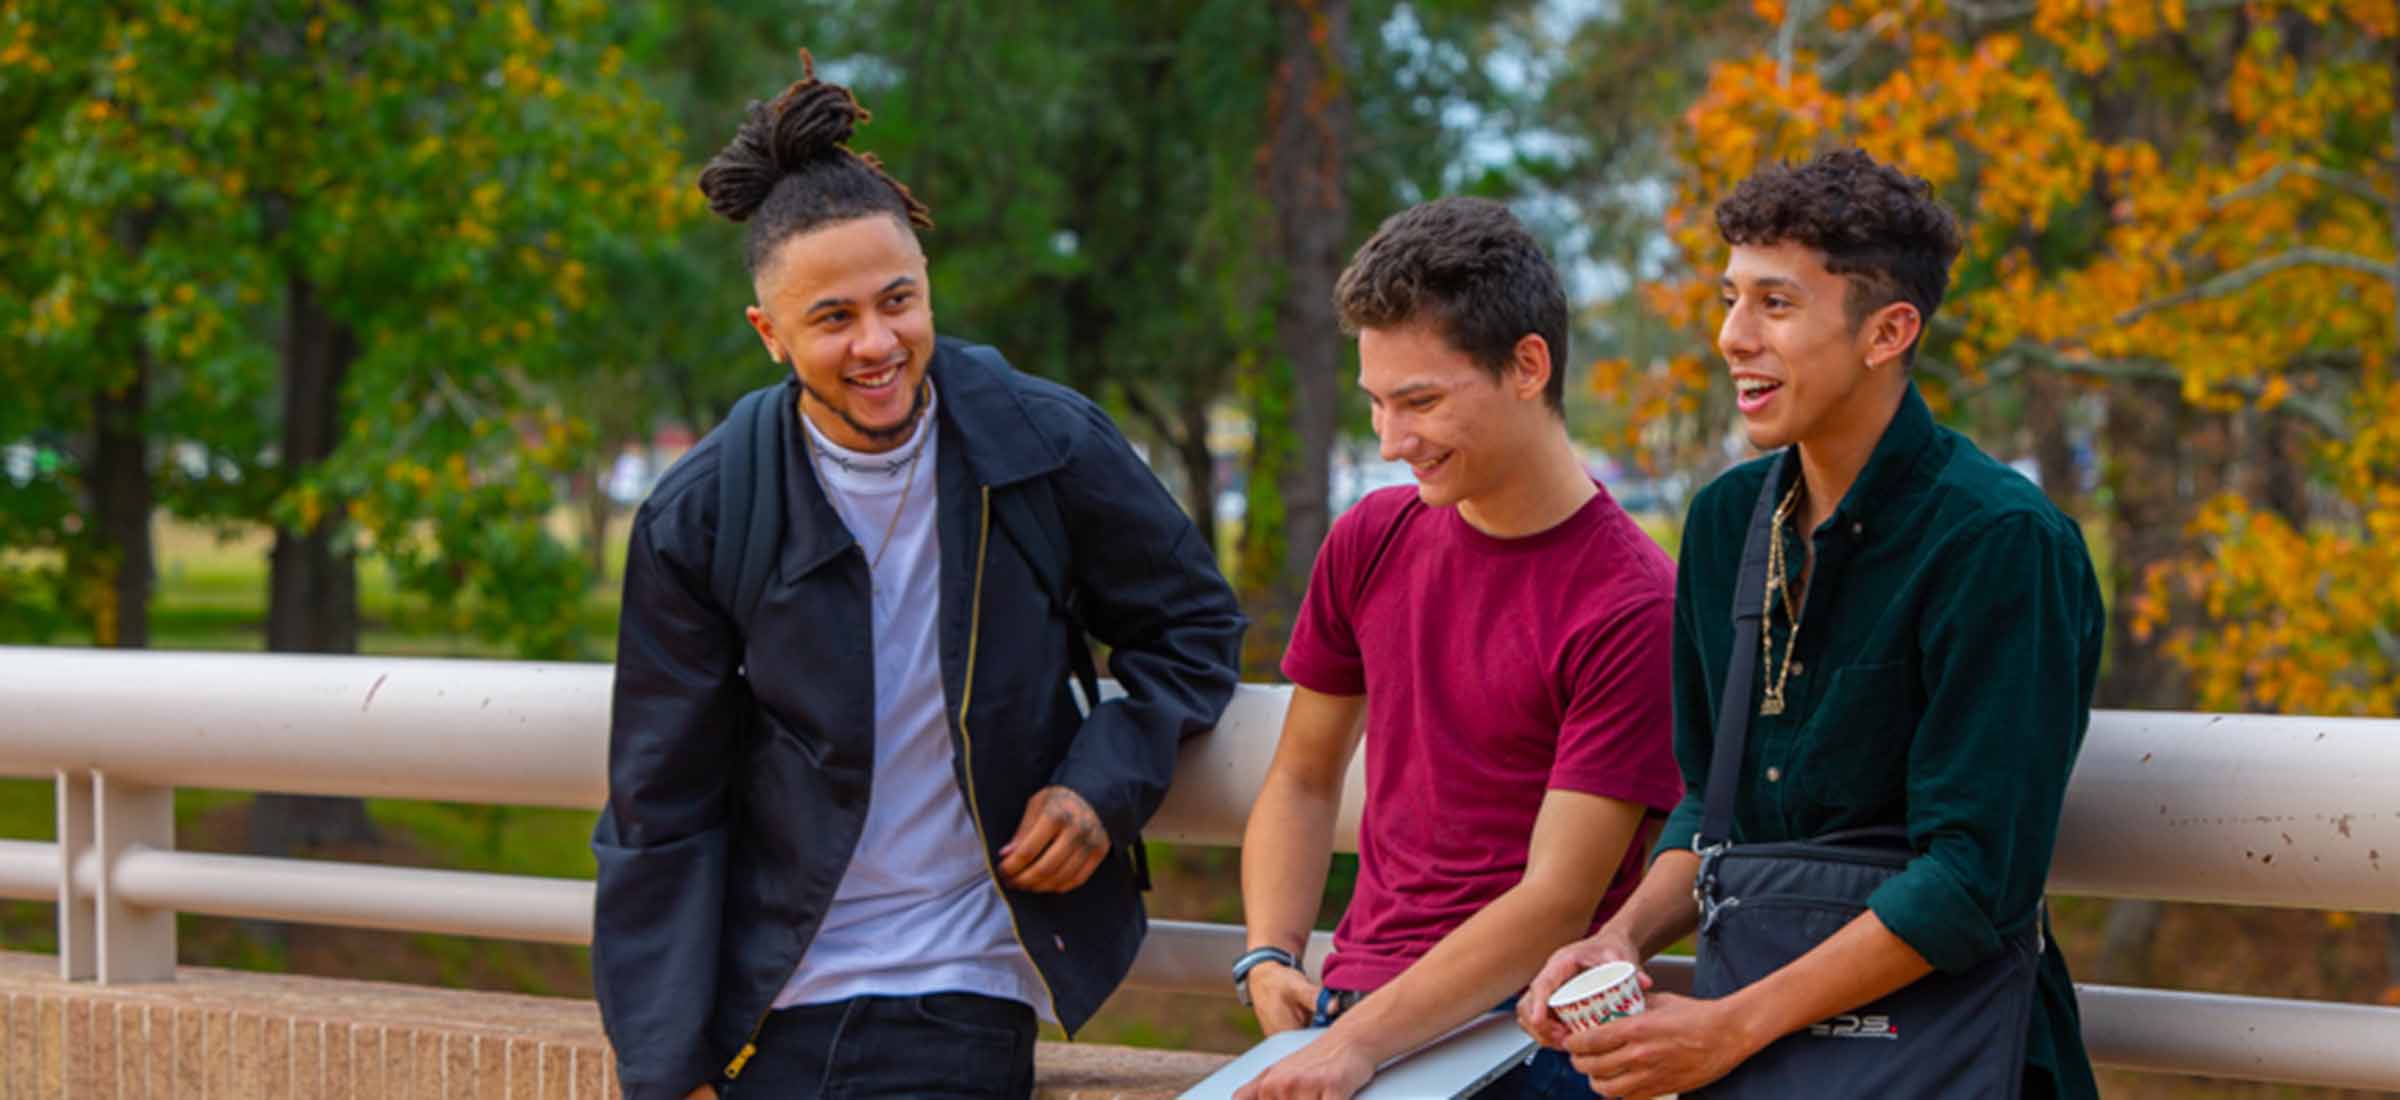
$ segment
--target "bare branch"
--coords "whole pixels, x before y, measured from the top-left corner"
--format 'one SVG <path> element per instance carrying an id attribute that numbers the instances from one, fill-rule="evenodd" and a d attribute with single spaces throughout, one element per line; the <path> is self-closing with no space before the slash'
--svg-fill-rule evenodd
<path id="1" fill-rule="evenodd" d="M 1965 17 L 1970 24 L 1975 25 L 2008 22 L 2029 17 L 2037 13 L 2038 4 L 2030 2 L 1979 2 L 1975 0 L 1950 0 L 1949 8 Z M 2187 0 L 2185 7 L 2187 13 L 2240 8 L 2247 0 Z"/>
<path id="2" fill-rule="evenodd" d="M 2377 624 L 2369 627 L 2369 634 L 2383 658 L 2390 665 L 2400 667 L 2400 635 L 2395 635 L 2393 631 L 2383 625 Z"/>
<path id="3" fill-rule="evenodd" d="M 2117 326 L 2129 325 L 2153 313 L 2205 299 L 2220 297 L 2242 290 L 2274 274 L 2301 267 L 2325 267 L 2355 271 L 2388 280 L 2395 279 L 2395 264 L 2356 254 L 2325 248 L 2303 247 L 2290 250 L 2218 275 L 2192 287 L 2133 307 L 2117 315 L 2111 322 Z"/>
<path id="4" fill-rule="evenodd" d="M 2252 181 L 2216 197 L 2210 204 L 2211 210 L 2221 210 L 2231 205 L 2270 193 L 2286 179 L 2295 176 L 2305 177 L 2380 207 L 2393 201 L 2379 190 L 2366 178 L 2302 161 L 2288 161 L 2279 163 Z"/>
<path id="5" fill-rule="evenodd" d="M 1185 434 L 1177 430 L 1174 420 L 1166 411 L 1166 406 L 1142 387 L 1126 381 L 1119 388 L 1129 407 L 1141 421 L 1170 446 L 1179 447 L 1186 443 Z"/>
<path id="6" fill-rule="evenodd" d="M 2395 248 L 2400 248 L 2400 111 L 2392 111 L 2389 123 L 2390 132 L 2394 143 L 2389 169 L 2394 190 L 2386 203 L 2388 226 Z M 2400 36 L 2388 44 L 2391 73 L 2395 88 L 2400 88 Z M 2395 306 L 2400 308 L 2400 263 L 2396 263 L 2388 278 L 2395 296 Z"/>
<path id="7" fill-rule="evenodd" d="M 2071 357 L 2048 345 L 2021 343 L 2005 349 L 1984 371 L 1987 380 L 1994 382 L 2014 377 L 2035 366 L 2071 375 L 2123 381 L 2151 381 L 2182 385 L 2184 374 L 2163 365 L 2138 361 Z M 2273 412 L 2296 417 L 2333 439 L 2349 438 L 2353 430 L 2338 409 L 2305 394 L 2289 393 L 2282 398 Z M 2259 383 L 2236 380 L 2213 381 L 2211 387 L 2235 393 L 2255 402 L 2262 399 L 2266 388 Z"/>
<path id="8" fill-rule="evenodd" d="M 471 424 L 483 420 L 496 420 L 500 418 L 493 409 L 472 397 L 459 387 L 446 371 L 437 367 L 431 370 L 430 375 L 435 384 L 436 397 L 463 421 Z"/>
<path id="9" fill-rule="evenodd" d="M 1777 88 L 1788 88 L 1791 69 L 1796 51 L 1798 34 L 1802 23 L 1813 16 L 1816 0 L 1788 0 L 1778 27 L 1775 43 L 1775 55 L 1777 62 Z"/>
<path id="10" fill-rule="evenodd" d="M 1818 75 L 1822 81 L 1831 81 L 1855 62 L 1900 18 L 1900 11 L 1896 9 L 1880 13 L 1847 44 L 1839 54 L 1819 66 Z"/>
<path id="11" fill-rule="evenodd" d="M 2031 16 L 2037 11 L 2037 5 L 2029 2 L 2009 3 L 1982 3 L 1971 0 L 1952 0 L 1950 7 L 1964 16 L 1973 24 L 2004 22 Z"/>

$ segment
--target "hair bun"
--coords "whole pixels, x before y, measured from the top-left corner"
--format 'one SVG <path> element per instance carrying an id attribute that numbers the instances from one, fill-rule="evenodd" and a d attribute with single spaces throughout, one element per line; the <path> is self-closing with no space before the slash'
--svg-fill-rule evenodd
<path id="1" fill-rule="evenodd" d="M 848 88 L 815 79 L 811 55 L 802 49 L 803 76 L 770 103 L 751 102 L 745 120 L 732 140 L 702 171 L 698 184 L 714 212 L 735 222 L 745 222 L 764 203 L 779 180 L 826 156 L 849 156 L 846 146 L 858 125 L 870 117 Z"/>
<path id="2" fill-rule="evenodd" d="M 844 147 L 867 114 L 847 88 L 810 79 L 794 85 L 768 109 L 772 116 L 770 148 L 777 165 L 784 173 L 798 171 L 809 162 L 822 157 L 847 153 Z"/>

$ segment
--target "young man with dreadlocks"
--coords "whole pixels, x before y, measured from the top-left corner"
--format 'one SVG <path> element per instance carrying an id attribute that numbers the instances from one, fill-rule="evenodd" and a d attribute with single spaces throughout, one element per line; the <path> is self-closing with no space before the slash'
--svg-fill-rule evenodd
<path id="1" fill-rule="evenodd" d="M 1998 1065 L 1976 1096 L 2096 1097 L 2071 983 L 2041 909 L 2066 784 L 2087 723 L 2104 630 L 2098 585 L 2078 527 L 2026 480 L 1933 420 L 1907 371 L 1962 243 L 1958 227 L 1924 181 L 1847 149 L 1751 176 L 1715 211 L 1731 253 L 1720 286 L 1726 313 L 1718 336 L 1750 444 L 1773 455 L 1735 467 L 1697 494 L 1682 536 L 1673 649 L 1677 757 L 1689 792 L 1669 821 L 1641 889 L 1598 933 L 1557 953 L 1519 1005 L 1525 1027 L 1570 1053 L 1597 1093 L 1640 1098 L 1741 1082 L 1775 1058 L 1803 1067 L 1833 1048 L 1812 1042 L 1854 1034 L 1823 1023 L 1934 975 L 1965 976 L 1990 961 L 2031 984 L 2029 1020 L 1982 1017 L 1974 1046 L 2009 1051 L 2022 1025 L 2022 1066 Z M 1906 835 L 1894 875 L 1873 886 L 1864 910 L 1764 977 L 1713 1000 L 1653 994 L 1648 1013 L 1566 1036 L 1541 1008 L 1547 995 L 1581 968 L 1614 959 L 1639 964 L 1700 926 L 1694 895 L 1707 782 L 1719 730 L 1737 704 L 1746 712 L 1746 747 L 1729 779 L 1731 849 L 1881 828 Z M 1764 556 L 1763 622 L 1749 699 L 1725 701 L 1735 633 L 1735 595 L 1761 490 L 1772 492 Z M 1897 1099 L 1971 1093 L 1956 1080 L 1923 1092 L 1879 1091 Z M 1892 1018 L 1888 1036 L 1909 1033 L 1914 1024 Z"/>
<path id="2" fill-rule="evenodd" d="M 745 312 L 770 358 L 791 372 L 746 424 L 782 444 L 746 448 L 721 426 L 672 468 L 635 516 L 628 555 L 611 724 L 609 801 L 596 832 L 595 987 L 627 1097 L 1029 1096 L 1037 1014 L 1076 1031 L 1124 976 L 1143 936 L 1135 833 L 1161 801 L 1182 739 L 1212 726 L 1232 692 L 1243 617 L 1192 523 L 1092 401 L 1008 369 L 990 349 L 935 338 L 927 266 L 916 232 L 931 227 L 925 205 L 847 140 L 867 115 L 848 91 L 810 76 L 759 106 L 699 179 L 714 211 L 748 227 L 747 259 L 757 300 Z M 764 487 L 774 567 L 753 602 L 726 594 L 720 569 L 749 496 L 721 490 L 735 477 Z M 1085 629 L 1105 643 L 1122 696 L 1080 709 L 1068 685 Z"/>

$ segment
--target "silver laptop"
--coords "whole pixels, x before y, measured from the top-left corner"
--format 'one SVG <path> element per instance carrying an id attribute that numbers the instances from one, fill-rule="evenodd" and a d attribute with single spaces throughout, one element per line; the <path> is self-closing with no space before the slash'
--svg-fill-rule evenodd
<path id="1" fill-rule="evenodd" d="M 1436 1040 L 1384 1065 L 1357 1098 L 1361 1100 L 1464 1100 L 1531 1057 L 1538 1043 L 1517 1026 L 1512 1013 L 1494 1010 Z M 1309 1044 L 1327 1028 L 1303 1028 L 1272 1035 L 1182 1094 L 1178 1100 L 1230 1100 L 1237 1089 L 1286 1056 Z"/>

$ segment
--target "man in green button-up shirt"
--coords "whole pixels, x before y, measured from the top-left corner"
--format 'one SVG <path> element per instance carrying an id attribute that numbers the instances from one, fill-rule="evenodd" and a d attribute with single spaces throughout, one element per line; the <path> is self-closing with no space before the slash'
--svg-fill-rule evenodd
<path id="1" fill-rule="evenodd" d="M 1906 374 L 1919 333 L 1943 294 L 1959 231 L 1923 182 L 1850 150 L 1754 175 L 1717 209 L 1720 229 L 1733 249 L 1722 284 L 1727 312 L 1719 336 L 1749 441 L 1760 450 L 1796 449 L 1796 463 L 1764 458 L 1734 468 L 1698 494 L 1682 536 L 1674 642 L 1675 748 L 1688 793 L 1667 824 L 1642 888 L 1601 932 L 1558 953 L 1534 985 L 1520 1015 L 1610 1096 L 1645 1097 L 1703 1087 L 1778 1038 L 1892 992 L 1934 971 L 1964 971 L 2043 918 L 2041 903 L 2067 779 L 2086 728 L 2105 626 L 2098 587 L 2079 528 L 2030 483 L 1934 420 Z M 1916 857 L 1869 899 L 1869 910 L 1782 970 L 1717 1001 L 1654 995 L 1648 1014 L 1566 1037 L 1536 1007 L 1566 976 L 1610 958 L 1641 962 L 1695 929 L 1693 849 L 1733 635 L 1731 606 L 1752 505 L 1776 470 L 1786 599 L 1772 589 L 1732 835 L 1736 844 L 1801 840 L 1856 826 L 1905 825 Z M 2097 1097 L 2064 960 L 2051 942 L 2039 966 L 2024 1080 L 2026 1097 Z"/>

